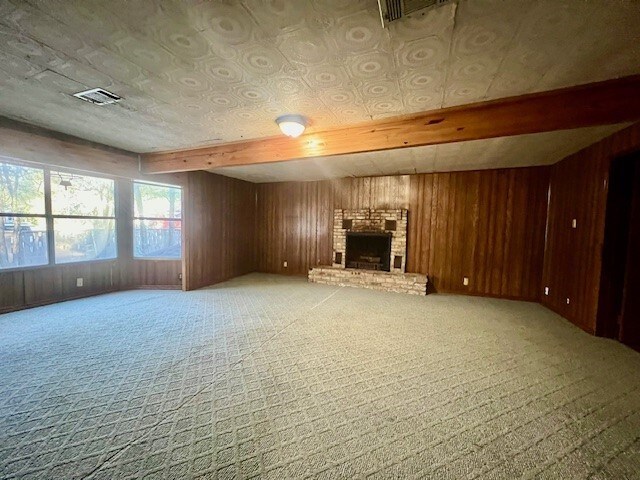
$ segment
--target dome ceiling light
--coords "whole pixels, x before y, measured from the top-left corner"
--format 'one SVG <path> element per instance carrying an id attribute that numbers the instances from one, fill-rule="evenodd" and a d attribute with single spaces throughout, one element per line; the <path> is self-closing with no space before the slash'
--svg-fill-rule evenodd
<path id="1" fill-rule="evenodd" d="M 295 138 L 301 135 L 304 131 L 308 123 L 306 118 L 304 116 L 296 114 L 287 114 L 279 117 L 275 120 L 279 127 L 282 132 L 286 135 L 290 137 Z"/>

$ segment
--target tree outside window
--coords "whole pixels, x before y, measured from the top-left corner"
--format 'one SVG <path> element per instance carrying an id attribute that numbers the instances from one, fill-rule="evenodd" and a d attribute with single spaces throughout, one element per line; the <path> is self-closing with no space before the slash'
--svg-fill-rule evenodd
<path id="1" fill-rule="evenodd" d="M 180 187 L 134 182 L 134 224 L 133 228 L 134 240 L 134 256 L 138 258 L 181 259 L 181 209 L 182 191 Z"/>
<path id="2" fill-rule="evenodd" d="M 47 226 L 45 211 L 45 193 L 44 189 L 45 177 L 44 169 L 0 162 L 0 269 L 45 265 L 49 263 L 48 253 Z"/>

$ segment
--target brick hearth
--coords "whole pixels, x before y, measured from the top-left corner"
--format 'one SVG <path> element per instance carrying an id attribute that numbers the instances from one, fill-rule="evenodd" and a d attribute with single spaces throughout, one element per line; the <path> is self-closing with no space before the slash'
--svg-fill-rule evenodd
<path id="1" fill-rule="evenodd" d="M 335 209 L 334 214 L 333 239 L 333 266 L 314 267 L 309 273 L 308 278 L 310 282 L 358 287 L 402 293 L 425 295 L 428 279 L 426 275 L 410 273 L 405 273 L 406 263 L 406 254 L 408 211 L 403 209 L 355 209 L 351 210 Z M 390 271 L 368 270 L 346 268 L 346 261 L 347 233 L 383 233 L 391 236 L 390 258 L 388 263 Z"/>
<path id="2" fill-rule="evenodd" d="M 426 275 L 410 273 L 394 273 L 368 270 L 348 269 L 337 267 L 316 267 L 311 270 L 308 277 L 310 282 L 325 284 L 357 287 L 401 293 L 421 295 L 425 295 L 428 280 Z"/>

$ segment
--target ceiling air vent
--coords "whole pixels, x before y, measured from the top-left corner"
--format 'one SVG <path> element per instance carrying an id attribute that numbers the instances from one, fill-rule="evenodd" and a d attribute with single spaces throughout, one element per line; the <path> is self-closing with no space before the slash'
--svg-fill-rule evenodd
<path id="1" fill-rule="evenodd" d="M 88 102 L 98 105 L 105 105 L 115 103 L 121 100 L 121 97 L 115 94 L 100 88 L 96 88 L 80 92 L 79 92 L 72 95 L 76 97 Z"/>
<path id="2" fill-rule="evenodd" d="M 387 23 L 401 19 L 403 17 L 431 8 L 450 3 L 455 0 L 378 0 L 380 14 L 383 26 Z"/>

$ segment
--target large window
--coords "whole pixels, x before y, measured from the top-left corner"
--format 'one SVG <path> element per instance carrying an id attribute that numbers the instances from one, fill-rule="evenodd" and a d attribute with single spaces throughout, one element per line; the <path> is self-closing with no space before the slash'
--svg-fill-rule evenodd
<path id="1" fill-rule="evenodd" d="M 0 162 L 0 269 L 45 265 L 49 263 L 48 250 L 48 241 L 45 202 L 45 174 L 43 169 Z"/>
<path id="2" fill-rule="evenodd" d="M 73 174 L 66 172 L 4 162 L 0 162 L 0 269 L 7 269 L 94 260 L 117 258 L 114 180 L 105 178 Z"/>
<path id="3" fill-rule="evenodd" d="M 133 188 L 134 196 L 134 256 L 140 258 L 173 259 L 181 258 L 181 187 L 134 182 Z"/>
<path id="4" fill-rule="evenodd" d="M 64 263 L 117 258 L 116 235 L 114 180 L 88 176 L 69 175 L 63 172 L 51 171 L 50 175 L 51 189 L 51 206 L 52 212 L 56 263 Z"/>

